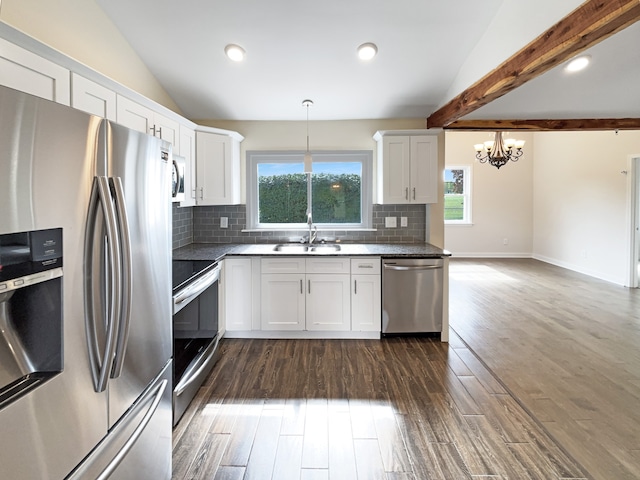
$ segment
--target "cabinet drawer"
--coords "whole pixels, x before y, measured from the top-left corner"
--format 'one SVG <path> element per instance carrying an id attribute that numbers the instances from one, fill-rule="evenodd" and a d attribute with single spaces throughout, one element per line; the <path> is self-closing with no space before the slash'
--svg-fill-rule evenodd
<path id="1" fill-rule="evenodd" d="M 379 275 L 381 272 L 381 268 L 380 266 L 381 262 L 380 257 L 368 257 L 364 258 L 351 258 L 351 270 L 352 274 L 366 274 Z"/>
<path id="2" fill-rule="evenodd" d="M 282 273 L 305 273 L 305 258 L 301 257 L 286 257 L 274 258 L 266 257 L 261 259 L 261 271 L 263 274 Z"/>
<path id="3" fill-rule="evenodd" d="M 350 262 L 349 258 L 341 257 L 332 257 L 330 258 L 306 258 L 306 273 L 350 273 Z"/>

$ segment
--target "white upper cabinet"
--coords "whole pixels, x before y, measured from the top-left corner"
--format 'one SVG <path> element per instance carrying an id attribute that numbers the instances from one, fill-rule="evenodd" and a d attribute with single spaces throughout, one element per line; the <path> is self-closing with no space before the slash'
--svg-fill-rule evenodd
<path id="1" fill-rule="evenodd" d="M 72 107 L 86 112 L 112 121 L 116 121 L 116 93 L 111 90 L 72 71 L 71 76 L 71 105 Z"/>
<path id="2" fill-rule="evenodd" d="M 377 143 L 378 182 L 377 195 L 379 204 L 401 204 L 414 203 L 418 204 L 437 203 L 438 199 L 437 167 L 438 163 L 437 139 L 435 135 L 418 134 L 411 131 L 379 131 L 373 136 Z"/>
<path id="3" fill-rule="evenodd" d="M 179 131 L 180 125 L 177 121 L 168 118 L 128 98 L 118 94 L 117 97 L 117 123 L 137 131 L 158 137 L 169 142 L 173 145 L 174 151 L 179 152 L 179 142 L 180 135 Z"/>
<path id="4" fill-rule="evenodd" d="M 195 140 L 195 130 L 180 124 L 179 131 L 180 136 L 179 141 L 179 155 L 185 158 L 184 186 L 185 200 L 180 203 L 180 207 L 194 206 L 196 203 L 196 163 Z"/>
<path id="5" fill-rule="evenodd" d="M 69 106 L 70 102 L 70 71 L 56 64 L 3 39 L 0 39 L 0 84 L 26 93 Z"/>
<path id="6" fill-rule="evenodd" d="M 117 95 L 117 123 L 132 129 L 143 133 L 152 134 L 151 130 L 153 123 L 154 112 L 150 109 L 121 95 Z"/>
<path id="7" fill-rule="evenodd" d="M 196 205 L 232 205 L 240 203 L 241 184 L 240 177 L 240 139 L 230 135 L 205 131 L 196 131 Z"/>

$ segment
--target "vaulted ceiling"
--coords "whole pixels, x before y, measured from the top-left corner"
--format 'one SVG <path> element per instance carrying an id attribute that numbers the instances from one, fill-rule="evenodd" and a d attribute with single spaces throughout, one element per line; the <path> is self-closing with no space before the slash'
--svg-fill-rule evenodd
<path id="1" fill-rule="evenodd" d="M 96 0 L 189 119 L 261 120 L 304 120 L 303 99 L 313 99 L 312 120 L 399 118 L 426 118 L 430 127 L 463 128 L 494 128 L 498 120 L 507 128 L 555 128 L 576 128 L 569 120 L 580 120 L 583 126 L 595 127 L 594 119 L 640 129 L 640 51 L 640 0 L 472 0 L 397 0 L 393 2 L 326 0 L 318 3 L 307 0 L 240 0 L 228 3 L 206 0 Z M 569 76 L 563 69 L 564 62 L 582 51 L 593 58 L 589 69 Z M 378 45 L 378 56 L 366 63 L 356 57 L 356 47 L 368 41 Z M 247 52 L 245 61 L 236 64 L 225 57 L 224 48 L 228 43 L 240 44 Z"/>

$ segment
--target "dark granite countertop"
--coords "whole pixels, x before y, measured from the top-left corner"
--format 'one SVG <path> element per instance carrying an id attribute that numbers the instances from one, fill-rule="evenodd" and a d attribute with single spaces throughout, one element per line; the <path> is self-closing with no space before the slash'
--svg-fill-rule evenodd
<path id="1" fill-rule="evenodd" d="M 173 260 L 206 260 L 217 261 L 226 256 L 343 256 L 370 256 L 393 257 L 432 257 L 451 256 L 450 252 L 429 244 L 386 244 L 382 243 L 372 244 L 358 244 L 340 243 L 340 251 L 332 251 L 327 253 L 311 252 L 302 253 L 276 252 L 273 244 L 221 244 L 195 243 L 173 250 Z"/>

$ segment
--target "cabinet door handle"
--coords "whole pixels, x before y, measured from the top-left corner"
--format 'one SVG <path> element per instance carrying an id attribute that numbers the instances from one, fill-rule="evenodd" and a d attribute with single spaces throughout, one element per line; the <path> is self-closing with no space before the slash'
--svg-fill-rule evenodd
<path id="1" fill-rule="evenodd" d="M 311 294 L 311 282 L 312 281 L 308 280 L 308 293 Z"/>
<path id="2" fill-rule="evenodd" d="M 303 294 L 304 294 L 303 287 L 303 281 L 304 280 L 300 279 L 300 293 Z"/>
<path id="3" fill-rule="evenodd" d="M 354 294 L 357 294 L 357 280 L 354 279 Z"/>
<path id="4" fill-rule="evenodd" d="M 409 198 L 409 189 L 407 186 L 405 189 L 405 199 L 408 200 Z"/>
<path id="5" fill-rule="evenodd" d="M 416 198 L 416 189 L 417 188 L 413 187 L 413 200 L 417 199 Z"/>
<path id="6" fill-rule="evenodd" d="M 203 200 L 203 187 L 200 187 L 200 199 Z"/>

